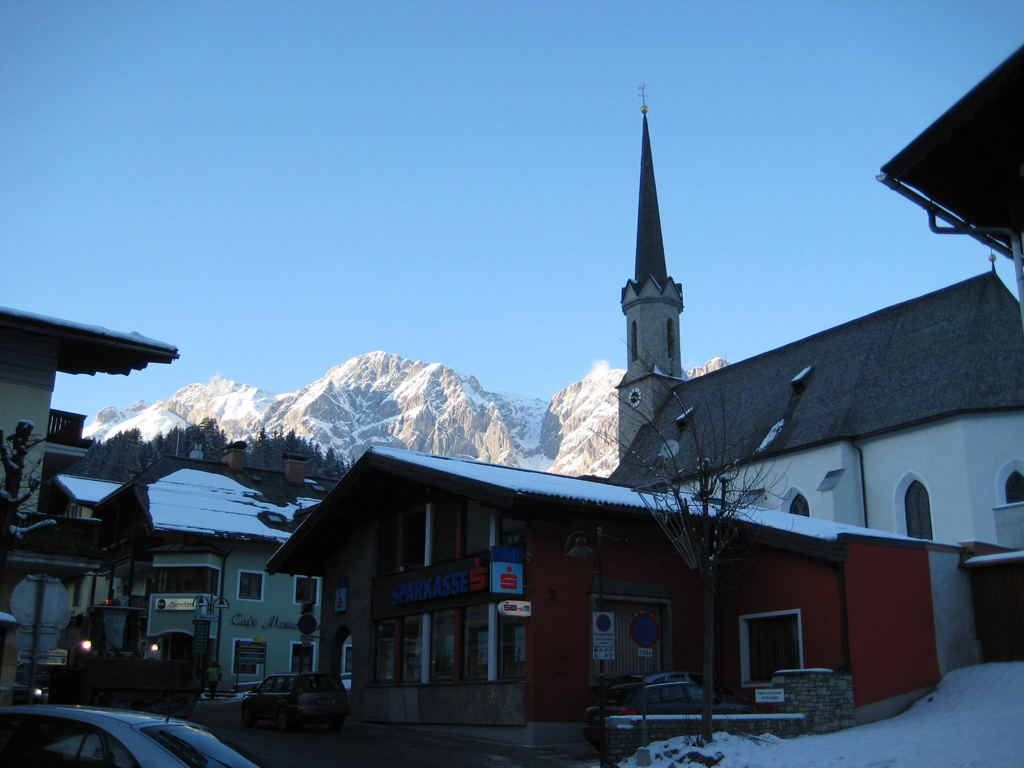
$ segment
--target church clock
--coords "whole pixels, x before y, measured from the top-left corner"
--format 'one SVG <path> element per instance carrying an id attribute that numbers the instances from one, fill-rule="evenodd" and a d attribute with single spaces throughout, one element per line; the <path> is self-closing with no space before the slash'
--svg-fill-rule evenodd
<path id="1" fill-rule="evenodd" d="M 629 406 L 635 409 L 638 408 L 642 400 L 642 392 L 640 388 L 635 387 L 629 392 L 627 400 Z"/>

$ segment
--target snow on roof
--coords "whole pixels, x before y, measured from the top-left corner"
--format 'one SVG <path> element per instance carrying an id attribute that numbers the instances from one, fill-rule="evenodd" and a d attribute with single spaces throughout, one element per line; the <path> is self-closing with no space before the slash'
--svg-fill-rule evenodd
<path id="1" fill-rule="evenodd" d="M 998 564 L 1005 564 L 1015 562 L 1024 562 L 1024 551 L 1018 550 L 1006 552 L 973 557 L 969 559 L 964 563 L 965 567 L 973 567 Z"/>
<path id="2" fill-rule="evenodd" d="M 369 452 L 407 463 L 525 494 L 547 496 L 581 502 L 623 507 L 632 507 L 640 511 L 647 511 L 656 505 L 660 497 L 622 486 L 525 469 L 484 463 L 462 458 L 441 457 L 426 453 L 373 446 Z M 893 533 L 760 508 L 743 509 L 739 516 L 753 524 L 821 540 L 837 541 L 842 534 L 910 542 L 916 542 L 920 540 Z"/>
<path id="3" fill-rule="evenodd" d="M 181 469 L 148 485 L 149 512 L 157 529 L 191 531 L 212 534 L 229 534 L 268 537 L 282 542 L 291 535 L 287 532 L 269 527 L 259 519 L 258 514 L 264 512 L 280 514 L 290 521 L 298 510 L 317 505 L 319 500 L 311 498 L 300 498 L 296 504 L 278 505 L 263 500 L 260 493 L 246 487 L 223 475 L 191 469 Z"/>
<path id="4" fill-rule="evenodd" d="M 121 483 L 90 478 L 85 478 L 68 475 L 58 475 L 56 479 L 59 486 L 63 488 L 70 498 L 82 504 L 95 504 L 121 487 Z"/>
<path id="5" fill-rule="evenodd" d="M 5 315 L 15 320 L 20 319 L 30 322 L 39 323 L 97 336 L 106 337 L 110 339 L 163 348 L 171 352 L 177 352 L 177 347 L 172 344 L 146 337 L 137 332 L 123 332 L 113 331 L 104 327 L 85 324 L 51 317 L 0 306 L 0 315 Z"/>

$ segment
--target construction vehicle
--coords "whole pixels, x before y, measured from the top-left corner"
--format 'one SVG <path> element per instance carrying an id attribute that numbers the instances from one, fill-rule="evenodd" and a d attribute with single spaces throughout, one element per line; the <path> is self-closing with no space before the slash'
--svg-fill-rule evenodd
<path id="1" fill-rule="evenodd" d="M 186 718 L 191 716 L 202 691 L 202 686 L 193 672 L 191 662 L 143 658 L 140 649 L 141 625 L 145 610 L 108 603 L 91 606 L 85 615 L 82 629 L 84 640 L 72 655 L 68 668 L 52 675 L 49 682 L 49 703 L 81 704 L 133 710 Z"/>

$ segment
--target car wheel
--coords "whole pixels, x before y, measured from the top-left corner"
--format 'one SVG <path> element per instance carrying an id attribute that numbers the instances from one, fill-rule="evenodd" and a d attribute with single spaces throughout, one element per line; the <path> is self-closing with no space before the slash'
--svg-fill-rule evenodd
<path id="1" fill-rule="evenodd" d="M 344 716 L 330 721 L 329 726 L 330 730 L 337 731 L 341 731 L 343 727 L 345 720 Z"/>
<path id="2" fill-rule="evenodd" d="M 293 722 L 285 707 L 280 707 L 277 712 L 277 727 L 280 732 L 286 732 L 292 730 L 293 726 Z"/>
<path id="3" fill-rule="evenodd" d="M 256 718 L 252 714 L 250 708 L 242 706 L 241 712 L 242 722 L 244 727 L 251 728 L 256 725 Z"/>

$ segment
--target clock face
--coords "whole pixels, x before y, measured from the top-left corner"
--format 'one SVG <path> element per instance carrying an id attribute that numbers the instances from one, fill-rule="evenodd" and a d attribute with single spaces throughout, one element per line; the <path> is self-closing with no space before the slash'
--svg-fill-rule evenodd
<path id="1" fill-rule="evenodd" d="M 634 387 L 629 393 L 627 401 L 630 406 L 635 409 L 640 405 L 642 398 L 642 392 L 638 387 Z"/>

